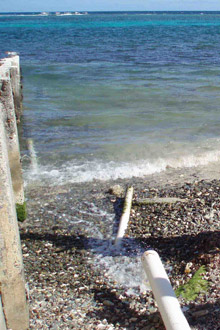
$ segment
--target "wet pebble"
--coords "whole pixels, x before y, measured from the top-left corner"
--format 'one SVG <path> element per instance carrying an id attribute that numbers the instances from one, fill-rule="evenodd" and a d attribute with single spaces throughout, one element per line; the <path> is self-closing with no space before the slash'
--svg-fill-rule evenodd
<path id="1" fill-rule="evenodd" d="M 64 187 L 34 187 L 28 191 L 28 202 L 29 218 L 20 227 L 26 277 L 29 285 L 30 307 L 30 329 L 130 329 L 165 329 L 155 306 L 152 292 L 131 296 L 125 294 L 125 289 L 119 286 L 104 275 L 104 268 L 97 269 L 93 268 L 94 253 L 90 247 L 90 225 L 94 223 L 99 230 L 100 237 L 112 236 L 111 228 L 106 225 L 106 217 L 112 214 L 112 219 L 119 217 L 122 207 L 120 199 L 116 195 L 112 203 L 112 195 L 106 192 L 108 186 L 113 186 L 119 184 L 122 188 L 133 182 L 135 189 L 135 198 L 171 197 L 187 199 L 186 203 L 136 206 L 132 209 L 130 221 L 126 235 L 128 240 L 133 239 L 144 249 L 153 248 L 160 254 L 168 273 L 174 288 L 184 283 L 201 265 L 206 264 L 206 277 L 211 283 L 208 293 L 199 295 L 196 301 L 189 303 L 180 298 L 181 305 L 187 307 L 186 314 L 190 321 L 193 329 L 218 330 L 218 319 L 217 302 L 219 298 L 219 251 L 220 183 L 217 179 L 211 182 L 202 181 L 182 183 L 177 185 L 161 185 L 153 187 L 153 181 L 148 181 L 132 179 L 110 183 L 91 183 L 68 185 Z M 192 308 L 201 305 L 207 306 L 201 311 Z M 95 244 L 100 244 L 98 238 Z M 208 313 L 203 315 L 205 309 Z"/>

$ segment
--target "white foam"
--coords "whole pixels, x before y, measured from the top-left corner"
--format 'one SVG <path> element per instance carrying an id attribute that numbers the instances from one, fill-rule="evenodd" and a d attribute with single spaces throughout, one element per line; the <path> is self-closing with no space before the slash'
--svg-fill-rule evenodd
<path id="1" fill-rule="evenodd" d="M 27 144 L 29 152 L 31 164 L 32 172 L 34 173 L 38 173 L 38 165 L 37 154 L 35 150 L 34 145 L 33 139 L 27 139 Z"/>
<path id="2" fill-rule="evenodd" d="M 164 171 L 169 167 L 176 169 L 179 168 L 186 168 L 206 165 L 220 161 L 220 150 L 212 150 L 214 151 L 203 152 L 192 155 L 193 154 L 178 156 L 171 158 L 160 158 L 152 160 L 145 160 L 130 162 L 116 162 L 112 161 L 108 162 L 96 160 L 92 161 L 87 161 L 83 164 L 76 161 L 67 162 L 59 168 L 52 167 L 48 165 L 44 166 L 40 165 L 38 160 L 38 169 L 31 167 L 25 171 L 24 176 L 27 183 L 35 181 L 45 181 L 46 180 L 53 184 L 57 184 L 87 182 L 93 181 L 94 179 L 106 181 L 107 180 L 122 178 L 141 177 L 155 173 L 158 173 Z"/>
<path id="3" fill-rule="evenodd" d="M 93 216 L 98 217 L 108 217 L 110 216 L 112 218 L 113 215 L 110 215 L 105 211 L 100 209 L 93 203 L 86 203 L 86 202 L 84 203 L 88 205 L 88 206 L 91 211 L 92 212 L 88 212 L 84 210 L 80 210 L 79 208 L 71 208 L 74 209 L 76 211 L 80 212 L 79 213 Z"/>
<path id="4" fill-rule="evenodd" d="M 100 269 L 106 278 L 108 280 L 114 282 L 116 286 L 122 287 L 126 290 L 128 290 L 128 294 L 132 295 L 136 295 L 143 291 L 150 290 L 150 287 L 148 282 L 144 275 L 142 267 L 141 258 L 143 252 L 133 241 L 132 243 L 126 242 L 127 247 L 121 245 L 119 249 L 117 249 L 112 245 L 110 241 L 104 241 L 97 246 L 93 245 L 92 248 L 94 255 L 93 263 L 93 267 Z M 135 253 L 128 253 L 132 246 L 133 250 L 134 248 Z"/>
<path id="5" fill-rule="evenodd" d="M 92 215 L 94 217 L 104 217 L 94 224 L 92 220 L 88 221 L 85 228 L 89 238 L 88 244 L 93 253 L 93 257 L 90 262 L 93 267 L 100 270 L 100 271 L 108 281 L 113 281 L 116 285 L 124 288 L 128 295 L 136 295 L 143 291 L 149 290 L 149 286 L 146 280 L 143 282 L 143 274 L 141 261 L 141 257 L 143 250 L 139 247 L 137 243 L 132 240 L 126 242 L 126 244 L 116 248 L 112 243 L 114 243 L 113 230 L 115 219 L 115 215 L 99 208 L 93 203 L 87 203 L 88 211 L 84 212 L 80 207 L 71 209 L 78 212 L 84 216 Z M 83 225 L 83 220 L 79 218 L 76 221 L 75 217 L 68 217 L 68 222 L 71 224 L 78 224 Z M 102 233 L 103 229 L 103 223 L 104 221 L 105 234 Z"/>

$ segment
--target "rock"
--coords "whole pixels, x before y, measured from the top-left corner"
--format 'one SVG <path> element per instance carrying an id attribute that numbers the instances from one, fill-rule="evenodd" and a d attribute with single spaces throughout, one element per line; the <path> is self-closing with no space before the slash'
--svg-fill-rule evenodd
<path id="1" fill-rule="evenodd" d="M 97 325 L 97 329 L 101 330 L 106 329 L 106 325 L 102 324 L 98 324 L 100 325 Z"/>
<path id="2" fill-rule="evenodd" d="M 191 273 L 191 269 L 193 265 L 192 262 L 189 262 L 188 264 L 187 262 L 184 272 L 188 274 L 189 273 Z"/>
<path id="3" fill-rule="evenodd" d="M 114 307 L 114 303 L 108 300 L 104 300 L 103 303 L 103 305 L 112 307 L 113 305 Z"/>
<path id="4" fill-rule="evenodd" d="M 122 186 L 118 185 L 113 185 L 115 186 L 110 187 L 108 191 L 109 193 L 118 197 L 121 197 L 124 193 L 124 188 Z"/>
<path id="5" fill-rule="evenodd" d="M 207 310 L 199 310 L 191 313 L 193 317 L 201 317 L 206 315 L 210 312 Z"/>

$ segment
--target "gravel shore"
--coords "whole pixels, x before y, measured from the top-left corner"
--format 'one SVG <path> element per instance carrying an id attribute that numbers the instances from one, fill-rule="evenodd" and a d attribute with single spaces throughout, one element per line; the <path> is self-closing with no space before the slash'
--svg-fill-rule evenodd
<path id="1" fill-rule="evenodd" d="M 96 261 L 103 256 L 105 261 L 120 258 L 132 258 L 146 249 L 153 248 L 159 253 L 165 266 L 174 289 L 188 281 L 201 265 L 205 265 L 204 279 L 208 281 L 208 291 L 199 295 L 194 302 L 178 298 L 192 329 L 220 330 L 220 280 L 219 276 L 220 256 L 220 180 L 199 180 L 199 176 L 177 173 L 176 178 L 168 173 L 143 179 L 118 180 L 114 182 L 97 182 L 56 186 L 29 186 L 26 193 L 29 218 L 20 226 L 23 254 L 30 305 L 30 329 L 141 329 L 146 330 L 165 329 L 151 291 L 130 291 L 128 287 L 109 275 L 108 266 Z M 118 183 L 123 189 L 132 184 L 135 190 L 129 225 L 121 251 L 117 253 L 111 248 L 112 240 L 123 206 L 123 198 L 109 193 L 109 188 Z M 184 199 L 184 202 L 141 205 L 136 205 L 135 200 L 155 197 L 175 197 Z M 97 255 L 99 246 L 106 246 L 104 250 Z"/>

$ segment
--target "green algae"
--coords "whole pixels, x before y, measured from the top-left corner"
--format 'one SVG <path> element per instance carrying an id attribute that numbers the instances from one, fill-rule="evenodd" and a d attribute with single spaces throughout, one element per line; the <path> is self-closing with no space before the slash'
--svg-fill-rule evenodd
<path id="1" fill-rule="evenodd" d="M 23 222 L 27 217 L 26 202 L 22 203 L 24 204 L 18 204 L 17 202 L 16 207 L 17 217 L 18 221 Z"/>

